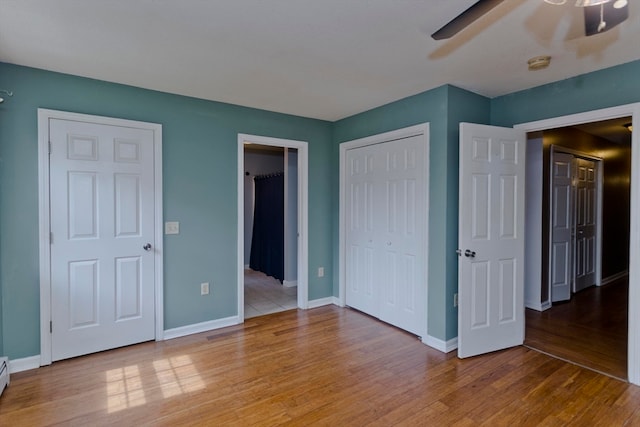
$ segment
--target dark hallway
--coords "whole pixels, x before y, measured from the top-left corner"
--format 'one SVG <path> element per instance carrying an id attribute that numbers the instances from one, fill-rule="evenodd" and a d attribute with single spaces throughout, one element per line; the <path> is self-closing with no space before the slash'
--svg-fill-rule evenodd
<path id="1" fill-rule="evenodd" d="M 526 319 L 525 346 L 541 351 L 570 362 L 575 363 L 620 379 L 627 380 L 628 290 L 628 275 L 603 287 L 593 287 L 575 294 L 569 302 L 556 304 L 551 308 L 542 312 L 526 309 Z"/>

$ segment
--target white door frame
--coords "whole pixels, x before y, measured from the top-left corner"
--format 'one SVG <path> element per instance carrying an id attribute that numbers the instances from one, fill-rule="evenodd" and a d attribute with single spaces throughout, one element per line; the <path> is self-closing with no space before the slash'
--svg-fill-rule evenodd
<path id="1" fill-rule="evenodd" d="M 154 273 L 155 301 L 155 340 L 159 341 L 164 339 L 164 323 L 163 274 L 163 250 L 162 151 L 162 125 L 158 124 L 114 118 L 52 110 L 38 108 L 38 160 L 39 234 L 39 269 L 40 291 L 40 366 L 49 365 L 52 361 L 52 346 L 50 329 L 51 313 L 51 286 L 50 277 L 51 273 L 50 222 L 50 203 L 49 182 L 50 178 L 49 161 L 49 120 L 54 119 L 76 121 L 105 125 L 136 128 L 153 131 L 154 157 L 154 219 L 155 225 L 154 236 L 155 242 L 154 257 L 155 269 Z"/>
<path id="2" fill-rule="evenodd" d="M 424 306 L 426 315 L 428 304 L 428 264 L 429 254 L 428 250 L 429 220 L 428 216 L 429 196 L 429 183 L 431 178 L 429 174 L 429 122 L 420 124 L 342 143 L 339 146 L 339 258 L 339 286 L 338 305 L 342 307 L 346 305 L 346 197 L 346 151 L 352 149 L 405 138 L 422 135 L 425 137 L 425 154 L 427 161 L 425 165 L 424 176 L 427 181 L 425 199 L 427 207 L 424 220 L 424 228 L 425 232 L 423 245 L 425 292 Z M 427 344 L 429 339 L 428 334 L 427 315 L 425 318 L 421 336 L 423 343 Z"/>
<path id="3" fill-rule="evenodd" d="M 298 264 L 297 279 L 297 300 L 298 308 L 305 309 L 309 308 L 308 295 L 308 143 L 304 141 L 291 140 L 245 134 L 238 134 L 237 198 L 238 204 L 237 239 L 237 282 L 238 318 L 240 323 L 244 322 L 244 190 L 244 178 L 245 174 L 244 163 L 244 151 L 245 143 L 297 149 L 298 154 L 298 247 L 297 260 Z"/>
<path id="4" fill-rule="evenodd" d="M 515 125 L 514 127 L 529 132 L 546 130 L 550 129 L 631 116 L 633 125 L 640 126 L 640 103 L 634 103 L 620 106 L 591 111 Z M 640 385 L 640 304 L 640 268 L 634 263 L 630 261 L 629 270 L 629 287 L 628 336 L 628 379 L 632 384 Z M 632 132 L 631 177 L 630 212 L 630 260 L 638 259 L 640 252 L 640 219 L 637 215 L 640 211 L 640 185 L 633 185 L 640 182 L 640 132 Z M 541 264 L 542 254 L 527 254 L 527 257 L 536 256 Z"/>

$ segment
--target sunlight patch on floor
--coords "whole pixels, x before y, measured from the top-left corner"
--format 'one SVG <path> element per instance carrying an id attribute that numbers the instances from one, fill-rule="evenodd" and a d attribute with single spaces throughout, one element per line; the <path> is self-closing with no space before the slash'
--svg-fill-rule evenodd
<path id="1" fill-rule="evenodd" d="M 111 413 L 146 404 L 146 400 L 139 369 L 137 365 L 121 368 L 113 369 L 106 372 L 108 413 Z"/>
<path id="2" fill-rule="evenodd" d="M 184 355 L 155 361 L 153 363 L 157 378 L 161 386 L 163 397 L 168 398 L 182 394 L 199 390 L 204 388 L 205 384 L 202 379 L 189 356 Z"/>

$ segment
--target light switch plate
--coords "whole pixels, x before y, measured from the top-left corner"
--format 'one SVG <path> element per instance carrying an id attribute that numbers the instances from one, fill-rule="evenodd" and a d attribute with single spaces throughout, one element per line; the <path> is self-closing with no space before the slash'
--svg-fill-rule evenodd
<path id="1" fill-rule="evenodd" d="M 207 282 L 205 282 L 200 284 L 201 290 L 201 295 L 208 295 L 210 291 L 209 283 Z"/>
<path id="2" fill-rule="evenodd" d="M 179 222 L 165 222 L 165 233 L 166 235 L 173 234 L 179 234 Z"/>

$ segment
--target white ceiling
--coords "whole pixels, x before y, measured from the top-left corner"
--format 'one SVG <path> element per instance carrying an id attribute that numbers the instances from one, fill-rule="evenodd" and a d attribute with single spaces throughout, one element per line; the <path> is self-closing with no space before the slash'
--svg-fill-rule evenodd
<path id="1" fill-rule="evenodd" d="M 582 32 L 582 11 L 570 1 L 564 6 L 551 6 L 540 0 L 507 0 L 451 40 L 433 41 L 429 35 L 475 2 L 471 0 L 0 0 L 0 61 L 179 94 L 332 121 L 449 83 L 492 98 L 500 95 L 639 59 L 640 11 L 635 0 L 630 0 L 630 19 L 610 31 L 595 36 L 570 39 Z M 547 70 L 527 72 L 527 58 L 544 54 L 552 55 L 552 64 Z"/>

